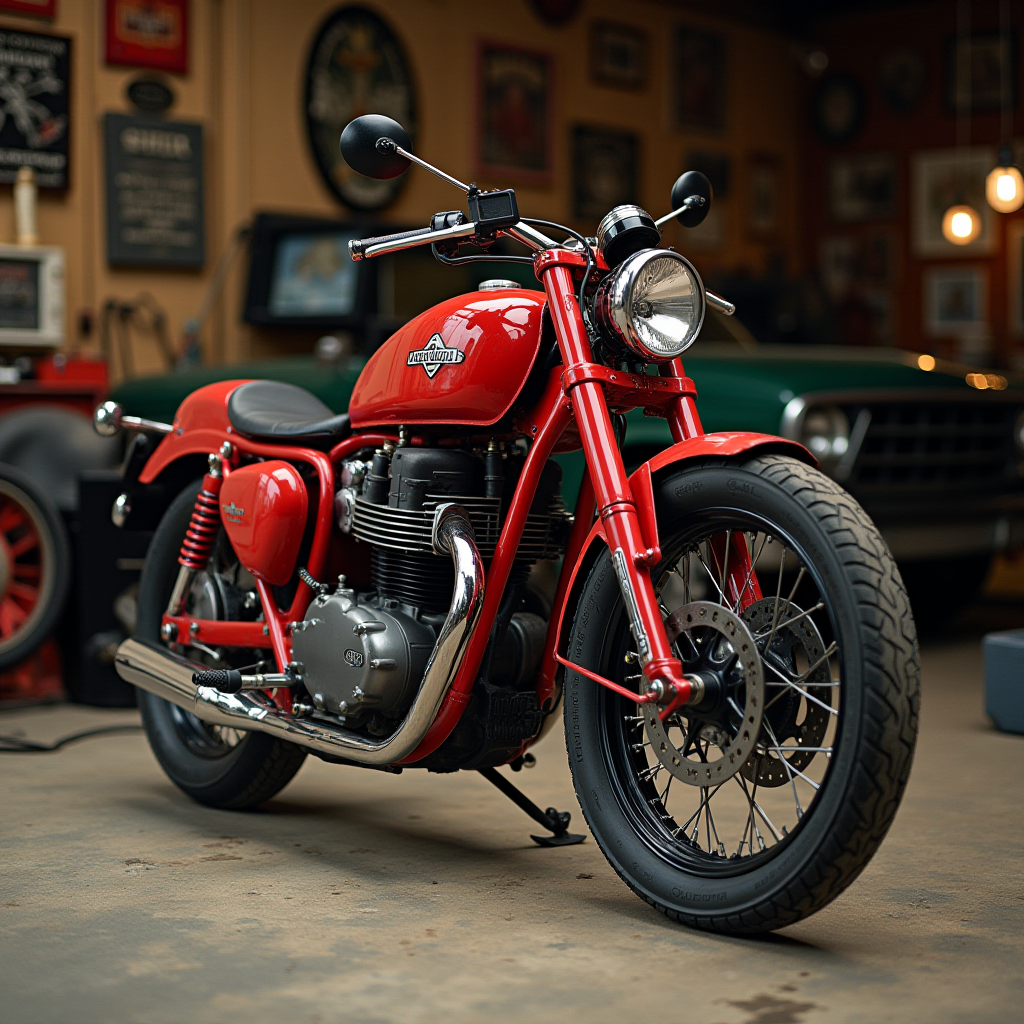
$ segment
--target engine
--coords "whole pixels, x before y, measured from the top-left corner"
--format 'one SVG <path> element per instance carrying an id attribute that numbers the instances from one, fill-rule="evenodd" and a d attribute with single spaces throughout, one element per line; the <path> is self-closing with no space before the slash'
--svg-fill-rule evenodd
<path id="1" fill-rule="evenodd" d="M 518 447 L 502 453 L 494 444 L 483 454 L 466 450 L 386 445 L 369 459 L 343 462 L 334 507 L 339 528 L 370 548 L 372 589 L 362 593 L 341 584 L 335 592 L 322 594 L 311 604 L 305 621 L 293 628 L 293 650 L 317 714 L 345 720 L 345 725 L 378 736 L 389 735 L 403 718 L 418 688 L 453 597 L 454 573 L 451 559 L 434 554 L 430 538 L 435 511 L 440 503 L 455 502 L 468 512 L 484 564 L 491 560 L 525 455 Z M 527 582 L 533 563 L 560 555 L 571 523 L 560 498 L 561 470 L 550 461 L 542 476 L 488 650 L 475 693 L 481 736 L 513 747 L 536 732 L 542 718 L 532 687 L 547 628 L 543 601 L 531 600 Z"/>

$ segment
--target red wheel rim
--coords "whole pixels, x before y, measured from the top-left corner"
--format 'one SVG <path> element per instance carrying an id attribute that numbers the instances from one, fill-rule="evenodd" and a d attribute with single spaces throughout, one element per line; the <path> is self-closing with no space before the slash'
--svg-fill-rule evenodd
<path id="1" fill-rule="evenodd" d="M 50 554 L 36 510 L 25 505 L 9 492 L 0 494 L 0 575 L 4 587 L 0 596 L 0 646 L 6 646 L 34 622 L 43 609 L 43 596 L 52 575 L 48 564 Z"/>

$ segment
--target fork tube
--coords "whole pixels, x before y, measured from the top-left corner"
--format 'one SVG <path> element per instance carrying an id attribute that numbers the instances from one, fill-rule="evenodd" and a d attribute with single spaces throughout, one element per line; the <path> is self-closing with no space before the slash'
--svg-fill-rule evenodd
<path id="1" fill-rule="evenodd" d="M 676 400 L 673 408 L 666 412 L 666 417 L 674 442 L 678 442 L 700 436 L 704 433 L 694 397 L 686 396 Z M 677 357 L 670 362 L 659 365 L 660 376 L 682 378 L 686 376 L 681 359 Z"/>
<path id="2" fill-rule="evenodd" d="M 660 681 L 676 686 L 675 696 L 685 702 L 689 694 L 689 685 L 684 679 L 680 661 L 674 657 L 662 623 L 660 609 L 650 576 L 649 565 L 654 556 L 643 538 L 633 497 L 613 429 L 603 390 L 597 382 L 589 381 L 577 385 L 569 392 L 597 501 L 597 509 L 603 523 L 614 566 L 626 604 L 644 673 L 649 682 Z M 543 272 L 543 282 L 566 369 L 592 362 L 592 354 L 581 312 L 576 301 L 571 271 L 563 265 L 552 263 Z"/>

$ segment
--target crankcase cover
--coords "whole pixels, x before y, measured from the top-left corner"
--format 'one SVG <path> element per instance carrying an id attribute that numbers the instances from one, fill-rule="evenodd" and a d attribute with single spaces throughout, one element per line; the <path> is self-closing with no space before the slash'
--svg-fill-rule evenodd
<path id="1" fill-rule="evenodd" d="M 245 466 L 232 472 L 223 482 L 220 492 L 221 511 L 224 527 L 241 564 L 256 578 L 274 585 L 285 585 L 293 574 L 306 523 L 308 500 L 305 484 L 297 470 L 284 461 L 268 461 Z"/>
<path id="2" fill-rule="evenodd" d="M 478 291 L 453 298 L 428 309 L 399 330 L 372 356 L 358 379 L 348 405 L 353 427 L 411 424 L 487 425 L 495 423 L 510 409 L 525 384 L 540 349 L 545 300 L 543 293 L 517 289 Z"/>
<path id="3" fill-rule="evenodd" d="M 392 718 L 404 713 L 418 686 L 435 642 L 435 633 L 431 627 L 396 609 L 387 610 L 354 602 L 351 591 L 319 596 L 310 606 L 302 628 L 293 632 L 292 647 L 295 659 L 302 663 L 304 682 L 316 705 L 335 714 L 348 715 L 374 710 Z"/>

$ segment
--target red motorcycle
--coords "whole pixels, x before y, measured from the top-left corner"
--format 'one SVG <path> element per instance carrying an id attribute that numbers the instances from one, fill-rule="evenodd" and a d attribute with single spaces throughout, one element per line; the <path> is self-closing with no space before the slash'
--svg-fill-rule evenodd
<path id="1" fill-rule="evenodd" d="M 350 243 L 357 261 L 426 244 L 443 263 L 510 259 L 532 264 L 543 294 L 498 279 L 421 313 L 370 358 L 342 416 L 296 386 L 266 380 L 217 382 L 188 396 L 170 426 L 131 418 L 111 402 L 96 410 L 98 430 L 136 429 L 114 520 L 122 523 L 174 492 L 152 540 L 140 586 L 137 633 L 117 651 L 117 672 L 138 687 L 148 741 L 169 778 L 191 797 L 212 807 L 247 808 L 269 799 L 290 781 L 309 752 L 327 761 L 382 770 L 479 771 L 544 826 L 546 846 L 583 841 L 568 831 L 569 814 L 536 808 L 496 767 L 531 765 L 529 750 L 563 706 L 570 767 L 586 822 L 614 869 L 637 894 L 670 918 L 733 935 L 790 925 L 832 901 L 863 869 L 891 824 L 909 774 L 916 733 L 919 677 L 915 630 L 904 588 L 887 546 L 863 511 L 797 443 L 757 433 L 704 433 L 680 355 L 699 335 L 707 305 L 731 313 L 681 254 L 659 247 L 663 223 L 699 224 L 713 198 L 706 177 L 688 171 L 671 190 L 672 213 L 656 221 L 636 205 L 614 208 L 591 239 L 557 224 L 520 217 L 514 191 L 468 187 L 414 156 L 405 130 L 388 118 L 370 114 L 347 125 L 340 146 L 351 167 L 369 177 L 395 177 L 416 162 L 467 192 L 468 210 L 436 214 L 428 228 Z M 628 474 L 620 454 L 624 411 L 666 418 L 675 443 Z M 582 448 L 587 466 L 572 515 L 563 506 L 557 454 Z M 529 256 L 488 253 L 502 235 L 522 243 Z"/>

